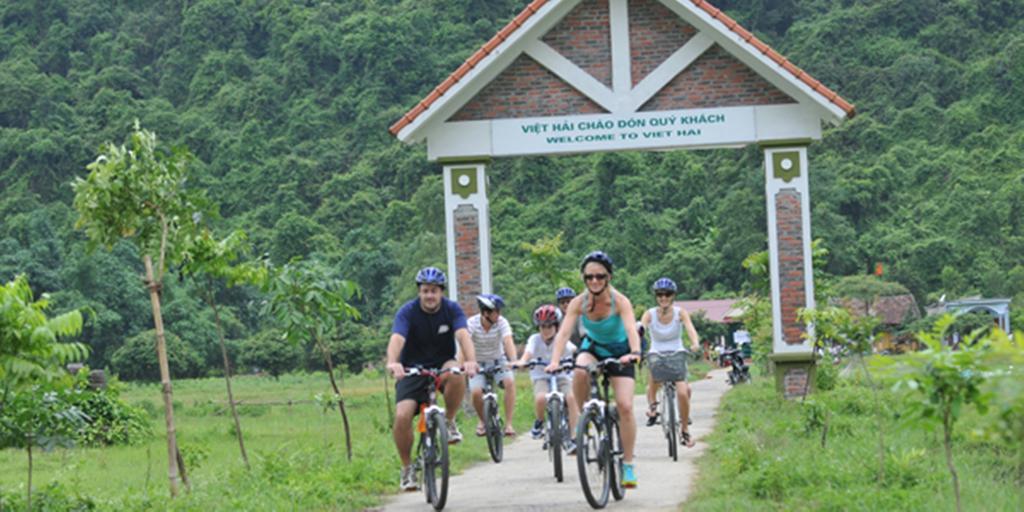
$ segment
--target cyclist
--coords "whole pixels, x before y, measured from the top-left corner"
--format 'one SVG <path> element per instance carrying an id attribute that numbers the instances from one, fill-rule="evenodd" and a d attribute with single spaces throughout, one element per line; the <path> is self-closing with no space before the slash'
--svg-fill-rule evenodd
<path id="1" fill-rule="evenodd" d="M 647 395 L 649 406 L 647 426 L 653 426 L 658 419 L 656 393 L 661 384 L 655 379 L 655 375 L 675 382 L 681 429 L 680 440 L 686 447 L 693 447 L 695 443 L 691 438 L 688 429 L 691 390 L 687 382 L 687 361 L 686 354 L 677 352 L 683 350 L 682 332 L 684 328 L 690 341 L 691 350 L 696 354 L 699 347 L 699 338 L 688 313 L 684 308 L 674 305 L 678 285 L 668 278 L 662 277 L 655 281 L 652 288 L 656 298 L 657 307 L 645 311 L 640 321 L 650 335 L 651 345 L 649 353 L 659 355 L 651 364 L 651 377 L 648 384 Z"/>
<path id="2" fill-rule="evenodd" d="M 551 361 L 552 348 L 562 317 L 561 313 L 554 305 L 546 304 L 536 309 L 533 315 L 533 323 L 539 331 L 529 337 L 522 357 L 514 364 L 519 368 L 535 358 Z M 547 403 L 546 394 L 551 392 L 549 378 L 543 368 L 535 367 L 531 371 L 531 379 L 533 384 L 535 411 L 535 422 L 530 432 L 533 439 L 539 439 L 543 434 L 543 424 Z M 557 379 L 558 390 L 564 395 L 569 413 L 568 418 L 570 430 L 574 429 L 579 412 L 574 396 L 570 389 L 571 375 L 559 375 Z M 577 348 L 573 343 L 568 342 L 565 351 L 566 357 L 571 357 Z"/>
<path id="3" fill-rule="evenodd" d="M 463 367 L 470 377 L 476 374 L 477 366 L 473 345 L 467 327 L 466 318 L 459 304 L 442 296 L 447 282 L 444 273 L 435 267 L 425 267 L 418 272 L 415 279 L 419 297 L 404 304 L 396 314 L 387 350 L 387 367 L 396 380 L 396 409 L 393 437 L 402 465 L 400 488 L 405 491 L 417 490 L 418 482 L 415 468 L 411 463 L 411 451 L 413 443 L 412 419 L 418 414 L 419 404 L 428 402 L 428 386 L 433 384 L 427 376 L 405 376 L 404 367 L 421 366 L 431 368 L 450 368 L 459 365 L 455 359 L 455 342 L 457 341 L 464 357 Z M 453 419 L 465 392 L 465 378 L 448 373 L 442 377 L 449 442 L 456 443 L 463 439 Z"/>
<path id="4" fill-rule="evenodd" d="M 469 318 L 467 323 L 469 332 L 472 340 L 477 361 L 488 365 L 496 361 L 503 366 L 516 359 L 517 352 L 514 344 L 510 323 L 500 314 L 505 305 L 504 300 L 499 295 L 485 294 L 476 298 L 480 313 Z M 515 401 L 514 375 L 510 369 L 506 368 L 495 375 L 495 379 L 504 389 L 506 436 L 515 436 L 515 431 L 512 424 Z M 485 382 L 484 374 L 478 374 L 469 380 L 473 406 L 477 414 L 478 421 L 476 429 L 476 436 L 484 436 L 486 432 L 483 421 L 483 389 Z"/>
<path id="5" fill-rule="evenodd" d="M 595 251 L 588 254 L 581 263 L 581 275 L 585 284 L 585 291 L 571 301 L 567 309 L 566 316 L 557 334 L 552 352 L 552 362 L 545 370 L 549 372 L 556 371 L 571 334 L 572 326 L 579 321 L 585 331 L 576 360 L 577 365 L 586 366 L 600 359 L 617 357 L 623 365 L 640 360 L 641 351 L 634 311 L 630 300 L 611 286 L 613 262 L 603 251 Z M 633 410 L 633 396 L 635 388 L 635 371 L 633 365 L 607 368 L 610 376 L 620 420 L 624 464 L 622 482 L 625 487 L 637 487 L 636 471 L 633 461 L 637 427 Z M 589 374 L 583 369 L 577 368 L 573 378 L 574 395 L 580 397 L 580 407 L 589 394 L 590 384 Z"/>
<path id="6" fill-rule="evenodd" d="M 572 288 L 566 287 L 561 287 L 556 292 L 556 302 L 563 318 L 565 317 L 568 306 L 572 299 L 576 297 L 576 293 Z M 578 347 L 582 339 L 582 335 L 580 331 L 580 326 L 578 322 L 572 326 L 572 332 L 570 336 L 570 341 Z"/>

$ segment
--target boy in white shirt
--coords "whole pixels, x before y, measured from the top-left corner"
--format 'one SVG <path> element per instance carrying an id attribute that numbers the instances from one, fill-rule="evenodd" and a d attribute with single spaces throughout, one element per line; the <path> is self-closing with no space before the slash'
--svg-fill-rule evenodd
<path id="1" fill-rule="evenodd" d="M 528 340 L 522 357 L 514 365 L 518 367 L 523 366 L 531 360 L 538 358 L 544 361 L 550 361 L 554 338 L 557 333 L 562 316 L 560 311 L 553 305 L 548 304 L 540 307 L 533 313 L 533 321 L 540 331 L 530 336 Z M 535 421 L 530 433 L 534 439 L 539 439 L 543 434 L 543 422 L 546 406 L 546 395 L 550 390 L 549 376 L 545 371 L 543 366 L 535 366 L 531 371 L 531 378 L 533 385 L 535 401 Z M 579 412 L 571 387 L 571 374 L 558 374 L 557 381 L 558 389 L 564 396 L 568 407 L 570 431 L 574 430 Z M 567 342 L 564 357 L 571 358 L 577 347 L 571 342 Z"/>

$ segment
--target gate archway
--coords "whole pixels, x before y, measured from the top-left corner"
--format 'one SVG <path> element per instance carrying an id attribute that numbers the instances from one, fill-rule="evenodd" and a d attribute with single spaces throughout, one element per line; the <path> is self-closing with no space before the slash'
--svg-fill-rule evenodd
<path id="1" fill-rule="evenodd" d="M 802 393 L 810 376 L 811 346 L 804 333 L 814 329 L 799 322 L 796 310 L 815 307 L 812 275 L 807 146 L 821 137 L 822 123 L 837 124 L 855 115 L 854 107 L 704 0 L 535 0 L 389 129 L 402 143 L 427 143 L 428 159 L 443 164 L 450 296 L 472 311 L 474 295 L 491 292 L 490 239 L 486 171 L 492 158 L 634 150 L 658 150 L 762 146 L 764 162 L 773 321 L 773 355 L 778 386 L 785 396 Z"/>

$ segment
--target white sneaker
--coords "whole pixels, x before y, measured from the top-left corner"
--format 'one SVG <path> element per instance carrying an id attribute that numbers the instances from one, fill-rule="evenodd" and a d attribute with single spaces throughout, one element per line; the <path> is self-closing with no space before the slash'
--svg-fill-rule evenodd
<path id="1" fill-rule="evenodd" d="M 448 440 L 449 444 L 456 444 L 462 442 L 462 435 L 459 431 L 456 423 L 452 420 L 448 420 L 447 424 L 448 432 Z"/>
<path id="2" fill-rule="evenodd" d="M 400 487 L 402 491 L 409 492 L 418 490 L 419 484 L 416 465 L 410 465 L 402 468 L 401 473 L 401 478 Z"/>

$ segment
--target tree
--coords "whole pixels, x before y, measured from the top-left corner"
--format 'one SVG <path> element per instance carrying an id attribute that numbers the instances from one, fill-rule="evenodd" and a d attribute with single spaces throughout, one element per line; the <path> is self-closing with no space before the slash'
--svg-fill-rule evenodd
<path id="1" fill-rule="evenodd" d="M 878 365 L 883 368 L 896 364 L 902 378 L 897 386 L 908 390 L 919 398 L 912 402 L 912 417 L 927 425 L 939 424 L 942 428 L 944 450 L 958 512 L 961 508 L 959 479 L 953 459 L 952 448 L 954 427 L 960 416 L 964 406 L 972 405 L 982 414 L 987 413 L 989 397 L 983 391 L 986 375 L 990 369 L 986 357 L 992 345 L 990 336 L 979 336 L 975 344 L 963 344 L 955 349 L 944 342 L 955 319 L 950 313 L 938 320 L 932 331 L 918 333 L 918 340 L 928 347 L 925 351 L 909 354 L 898 362 L 885 358 L 880 359 Z"/>
<path id="2" fill-rule="evenodd" d="M 316 349 L 322 354 L 343 422 L 346 441 L 347 457 L 351 461 L 352 453 L 350 428 L 344 401 L 334 374 L 334 366 L 328 341 L 338 335 L 341 322 L 345 320 L 357 320 L 360 316 L 358 311 L 346 301 L 361 295 L 358 286 L 349 281 L 338 278 L 332 270 L 316 261 L 295 260 L 281 267 L 266 282 L 265 288 L 269 295 L 265 310 L 268 315 L 276 319 L 286 339 L 295 344 L 301 344 L 305 341 L 312 340 Z"/>
<path id="3" fill-rule="evenodd" d="M 167 261 L 179 263 L 188 252 L 192 231 L 204 213 L 202 195 L 186 188 L 192 155 L 184 148 L 172 148 L 169 152 L 158 147 L 156 134 L 140 127 L 136 120 L 128 145 L 105 144 L 96 160 L 88 165 L 89 175 L 85 178 L 76 178 L 72 185 L 75 192 L 74 205 L 79 214 L 76 226 L 84 230 L 93 245 L 102 245 L 109 249 L 124 237 L 135 243 L 142 255 L 146 273 L 145 285 L 149 292 L 152 307 L 165 413 L 168 450 L 168 476 L 171 497 L 177 496 L 179 479 L 184 475 L 177 443 L 173 409 L 173 398 L 160 302 L 160 295 Z M 154 255 L 158 261 L 155 270 L 153 264 Z"/>
<path id="4" fill-rule="evenodd" d="M 75 407 L 62 400 L 54 391 L 57 387 L 48 385 L 63 372 L 64 363 L 83 360 L 88 354 L 87 347 L 79 343 L 57 343 L 58 337 L 75 335 L 82 330 L 82 315 L 76 310 L 48 319 L 44 313 L 50 304 L 47 295 L 35 301 L 27 278 L 21 275 L 0 287 L 0 385 L 3 389 L 0 398 L 0 446 L 10 445 L 25 447 L 28 459 L 27 505 L 31 510 L 33 446 L 48 448 L 68 441 L 75 430 L 84 426 L 85 416 Z"/>
<path id="5" fill-rule="evenodd" d="M 194 277 L 200 284 L 204 301 L 213 310 L 223 365 L 228 400 L 234 423 L 241 454 L 247 470 L 250 466 L 244 443 L 244 439 L 231 386 L 231 367 L 226 346 L 220 311 L 215 295 L 216 280 L 225 280 L 229 286 L 246 283 L 259 284 L 267 279 L 267 267 L 256 264 L 232 265 L 247 248 L 245 232 L 238 230 L 222 240 L 216 240 L 208 229 L 200 231 L 193 240 L 192 249 L 183 266 L 183 272 Z"/>

